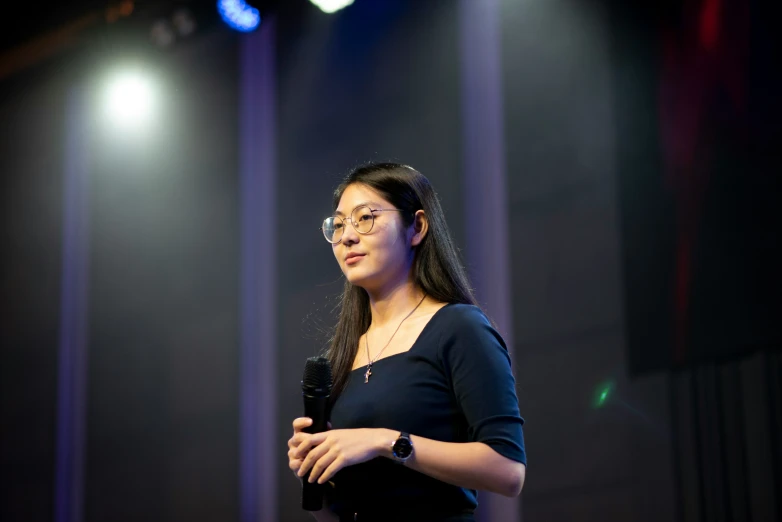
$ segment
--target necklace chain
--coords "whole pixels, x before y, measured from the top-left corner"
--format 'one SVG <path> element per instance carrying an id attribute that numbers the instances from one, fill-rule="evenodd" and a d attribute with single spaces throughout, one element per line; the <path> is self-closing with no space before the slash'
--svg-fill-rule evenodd
<path id="1" fill-rule="evenodd" d="M 405 321 L 407 319 L 417 310 L 426 298 L 426 293 L 415 307 L 399 324 L 386 344 L 378 353 L 373 360 L 370 357 L 368 341 L 368 330 L 365 336 L 365 343 L 368 363 L 364 378 L 365 376 L 365 383 L 368 383 L 369 378 L 372 374 L 372 366 L 374 362 L 376 362 L 385 349 L 389 346 L 394 337 Z"/>

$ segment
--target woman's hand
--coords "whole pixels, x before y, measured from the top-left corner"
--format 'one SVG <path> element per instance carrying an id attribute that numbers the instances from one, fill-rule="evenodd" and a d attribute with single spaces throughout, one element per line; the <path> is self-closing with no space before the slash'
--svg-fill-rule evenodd
<path id="1" fill-rule="evenodd" d="M 342 468 L 364 462 L 381 455 L 382 451 L 385 446 L 384 441 L 390 447 L 392 437 L 385 435 L 384 430 L 365 428 L 361 429 L 342 429 L 313 434 L 298 432 L 289 442 L 289 446 L 296 443 L 296 448 L 289 453 L 291 460 L 291 470 L 295 461 L 298 476 L 302 477 L 310 470 L 309 482 L 325 483 L 335 475 Z M 294 430 L 297 425 L 294 420 Z"/>
<path id="2" fill-rule="evenodd" d="M 307 417 L 302 417 L 294 420 L 292 424 L 294 432 L 292 437 L 288 442 L 289 451 L 288 452 L 290 469 L 296 474 L 299 470 L 303 461 L 304 457 L 306 457 L 306 452 L 301 456 L 295 456 L 299 454 L 297 451 L 301 438 L 296 436 L 300 434 L 310 436 L 302 430 L 312 425 L 312 419 Z M 332 428 L 329 422 L 327 425 L 328 429 Z"/>
<path id="3" fill-rule="evenodd" d="M 301 431 L 312 424 L 312 419 L 307 417 L 293 419 L 293 436 L 288 442 L 289 452 L 288 450 L 289 464 L 290 469 L 296 474 L 299 470 L 303 461 L 303 457 L 299 458 L 297 450 L 298 444 L 298 440 L 297 435 L 304 432 Z"/>

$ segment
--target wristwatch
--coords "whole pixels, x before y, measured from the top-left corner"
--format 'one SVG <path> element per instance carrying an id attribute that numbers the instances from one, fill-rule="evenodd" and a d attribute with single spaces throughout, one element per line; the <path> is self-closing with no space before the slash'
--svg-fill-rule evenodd
<path id="1" fill-rule="evenodd" d="M 401 432 L 397 439 L 392 443 L 392 453 L 395 461 L 399 463 L 405 463 L 412 455 L 414 449 L 409 433 Z"/>

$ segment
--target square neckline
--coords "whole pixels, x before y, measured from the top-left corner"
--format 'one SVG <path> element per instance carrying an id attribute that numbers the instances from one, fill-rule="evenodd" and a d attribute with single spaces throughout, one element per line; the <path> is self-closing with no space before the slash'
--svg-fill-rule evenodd
<path id="1" fill-rule="evenodd" d="M 371 364 L 376 365 L 381 361 L 411 352 L 416 346 L 429 328 L 432 323 L 442 310 L 449 307 L 460 303 L 451 302 L 446 304 L 437 310 L 430 319 L 418 335 L 413 343 L 408 350 L 392 354 L 376 360 Z M 351 370 L 351 373 L 364 369 L 369 365 L 365 364 Z"/>

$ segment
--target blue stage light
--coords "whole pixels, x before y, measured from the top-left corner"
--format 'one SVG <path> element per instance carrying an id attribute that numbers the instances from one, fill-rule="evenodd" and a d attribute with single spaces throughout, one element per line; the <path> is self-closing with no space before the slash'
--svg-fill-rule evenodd
<path id="1" fill-rule="evenodd" d="M 218 12 L 225 23 L 234 29 L 241 32 L 249 32 L 254 30 L 261 24 L 261 17 L 258 10 L 249 5 L 244 0 L 218 0 L 217 5 Z"/>

